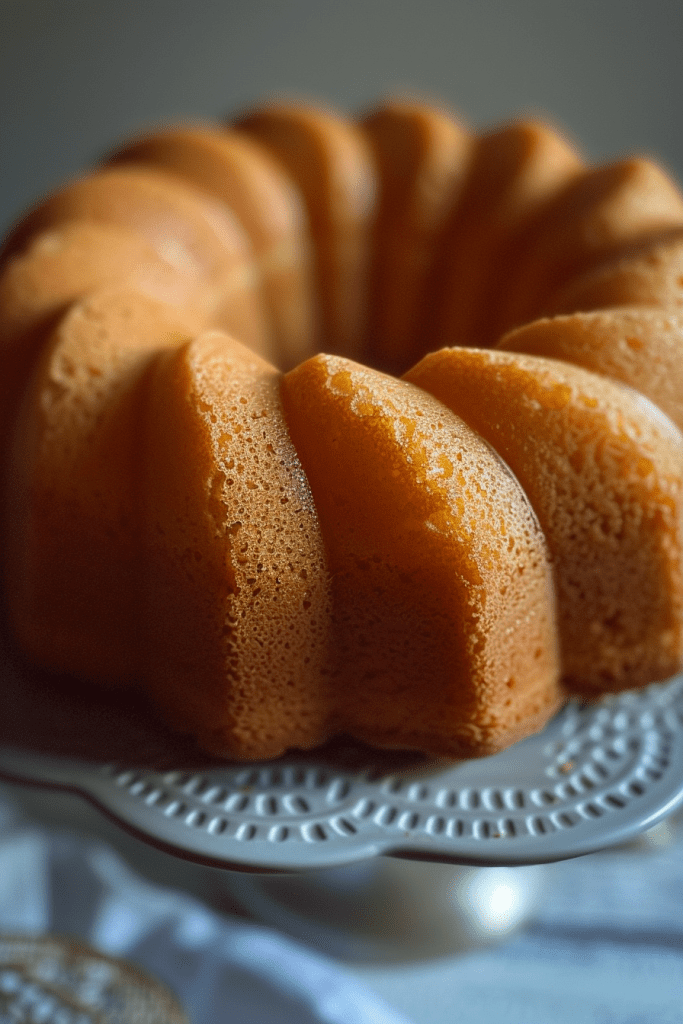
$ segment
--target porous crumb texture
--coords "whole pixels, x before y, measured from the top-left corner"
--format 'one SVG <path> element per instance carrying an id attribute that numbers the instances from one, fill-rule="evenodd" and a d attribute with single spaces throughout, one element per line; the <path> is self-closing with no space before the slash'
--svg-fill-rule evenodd
<path id="1" fill-rule="evenodd" d="M 173 728 L 192 734 L 206 751 L 228 758 L 261 759 L 346 733 L 373 744 L 455 758 L 491 754 L 542 727 L 570 692 L 590 696 L 647 684 L 677 672 L 683 656 L 683 359 L 683 199 L 663 170 L 642 158 L 589 169 L 573 146 L 548 125 L 521 121 L 478 135 L 443 108 L 401 98 L 351 121 L 337 112 L 299 103 L 266 105 L 227 125 L 185 125 L 128 142 L 91 173 L 44 200 L 14 228 L 0 253 L 0 427 L 5 605 L 17 642 L 29 660 L 101 685 L 143 687 Z"/>

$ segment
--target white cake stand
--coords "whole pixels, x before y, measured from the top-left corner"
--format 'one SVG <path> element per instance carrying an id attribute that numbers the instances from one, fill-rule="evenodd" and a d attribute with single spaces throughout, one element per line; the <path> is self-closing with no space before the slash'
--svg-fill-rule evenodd
<path id="1" fill-rule="evenodd" d="M 587 705 L 570 704 L 539 734 L 493 757 L 457 763 L 431 762 L 413 755 L 384 754 L 341 741 L 313 754 L 294 754 L 270 763 L 235 765 L 198 760 L 136 717 L 125 719 L 117 706 L 102 699 L 99 704 L 22 677 L 6 660 L 3 673 L 10 711 L 0 732 L 0 778 L 79 794 L 143 841 L 201 864 L 228 869 L 231 891 L 252 910 L 290 931 L 316 933 L 316 944 L 328 947 L 354 900 L 368 908 L 377 899 L 410 903 L 405 887 L 386 865 L 371 879 L 367 865 L 381 855 L 458 867 L 447 889 L 461 917 L 465 902 L 477 910 L 482 936 L 504 934 L 531 912 L 538 870 L 510 872 L 511 868 L 539 865 L 592 852 L 629 840 L 672 814 L 683 802 L 683 677 Z M 78 724 L 79 734 L 93 737 L 99 756 L 66 756 L 62 748 L 73 749 L 68 723 L 78 720 L 86 703 L 92 719 Z M 493 867 L 505 878 L 507 909 L 486 918 L 486 905 L 499 898 L 489 884 Z M 108 740 L 119 730 L 135 755 L 111 759 Z M 237 877 L 235 872 L 299 873 L 296 879 Z M 423 905 L 445 899 L 442 879 L 436 895 L 417 894 Z M 21 723 L 40 721 L 28 745 Z M 313 921 L 306 893 L 327 921 Z M 400 930 L 389 912 L 385 936 Z M 405 878 L 417 879 L 414 865 L 404 865 Z M 473 875 L 471 868 L 489 868 L 489 874 Z M 358 933 L 355 948 L 364 948 Z"/>

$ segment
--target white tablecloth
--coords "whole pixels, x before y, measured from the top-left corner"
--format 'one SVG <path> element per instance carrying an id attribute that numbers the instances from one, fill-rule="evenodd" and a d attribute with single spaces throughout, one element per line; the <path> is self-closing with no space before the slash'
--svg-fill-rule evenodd
<path id="1" fill-rule="evenodd" d="M 545 900 L 530 925 L 521 933 L 493 948 L 447 959 L 400 966 L 351 969 L 312 952 L 275 932 L 211 910 L 186 893 L 163 889 L 136 875 L 109 846 L 30 823 L 0 794 L 0 931 L 49 931 L 80 936 L 106 952 L 130 958 L 171 986 L 183 998 L 194 1024 L 289 1024 L 397 1024 L 408 1021 L 420 1024 L 683 1024 L 683 837 L 660 849 L 622 849 L 548 867 Z"/>
<path id="2" fill-rule="evenodd" d="M 672 845 L 660 849 L 626 848 L 547 866 L 544 896 L 536 915 L 523 931 L 494 948 L 430 963 L 415 964 L 406 969 L 386 967 L 362 972 L 363 979 L 417 1024 L 660 1024 L 683 1024 L 683 829 L 681 825 Z"/>
<path id="3" fill-rule="evenodd" d="M 404 1024 L 405 1017 L 391 1009 L 344 968 L 267 929 L 213 912 L 183 893 L 161 889 L 136 876 L 110 847 L 24 822 L 10 803 L 0 800 L 0 932 L 58 933 L 83 938 L 105 953 L 129 958 L 170 986 L 181 997 L 193 1024 L 396 1024 Z"/>

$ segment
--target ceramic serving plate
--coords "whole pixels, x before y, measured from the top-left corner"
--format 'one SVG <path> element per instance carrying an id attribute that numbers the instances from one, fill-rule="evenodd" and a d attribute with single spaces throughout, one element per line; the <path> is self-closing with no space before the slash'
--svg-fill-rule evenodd
<path id="1" fill-rule="evenodd" d="M 202 863 L 246 870 L 288 871 L 344 865 L 381 854 L 483 866 L 542 863 L 585 854 L 625 840 L 654 825 L 683 804 L 683 677 L 589 705 L 569 704 L 542 732 L 493 757 L 457 763 L 432 762 L 415 755 L 385 754 L 342 740 L 312 754 L 295 754 L 269 763 L 240 765 L 211 761 L 157 727 L 146 710 L 122 706 L 112 697 L 97 697 L 18 672 L 6 657 L 2 663 L 6 707 L 0 727 L 0 775 L 4 780 L 58 788 L 80 794 L 138 837 L 179 855 Z"/>

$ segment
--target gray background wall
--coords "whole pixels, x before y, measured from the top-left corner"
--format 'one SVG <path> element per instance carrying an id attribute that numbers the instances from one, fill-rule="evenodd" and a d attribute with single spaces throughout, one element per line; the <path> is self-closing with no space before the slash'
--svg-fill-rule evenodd
<path id="1" fill-rule="evenodd" d="M 546 0 L 422 0 L 421 4 L 399 0 L 260 0 L 166 0 L 0 0 L 0 232 L 26 205 L 57 182 L 84 167 L 119 138 L 143 126 L 190 117 L 220 116 L 273 93 L 317 97 L 353 109 L 368 106 L 379 95 L 401 90 L 442 97 L 477 126 L 505 119 L 520 111 L 546 112 L 580 142 L 593 159 L 604 159 L 624 152 L 655 152 L 679 177 L 683 177 L 681 102 L 683 95 L 683 3 L 678 0 L 574 0 L 573 4 Z"/>

